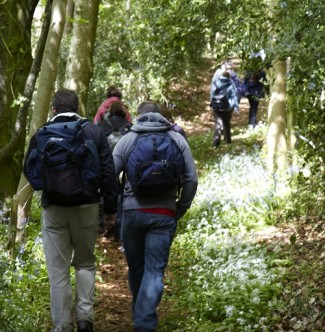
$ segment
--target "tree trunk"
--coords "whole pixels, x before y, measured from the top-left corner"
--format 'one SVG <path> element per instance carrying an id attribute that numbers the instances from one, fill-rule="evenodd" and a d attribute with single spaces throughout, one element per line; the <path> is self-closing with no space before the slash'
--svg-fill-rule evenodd
<path id="1" fill-rule="evenodd" d="M 285 83 L 286 69 L 286 61 L 281 61 L 276 59 L 273 64 L 272 77 L 274 77 L 274 82 L 271 91 L 271 96 L 268 108 L 268 126 L 267 141 L 268 157 L 267 161 L 269 170 L 273 172 L 278 171 L 284 171 L 287 167 L 287 151 L 286 128 L 286 113 L 285 109 L 286 103 L 286 87 Z"/>
<path id="2" fill-rule="evenodd" d="M 93 67 L 92 63 L 98 16 L 98 13 L 100 0 L 87 1 L 81 0 L 75 0 L 75 11 L 72 37 L 64 86 L 66 88 L 71 89 L 77 92 L 79 97 L 79 111 L 81 115 L 86 116 L 86 111 L 87 99 L 89 82 L 93 74 Z"/>
<path id="3" fill-rule="evenodd" d="M 288 144 L 288 148 L 290 159 L 290 163 L 294 163 L 294 155 L 296 140 L 297 142 L 296 133 L 294 127 L 296 120 L 295 114 L 293 110 L 294 108 L 294 101 L 295 99 L 293 95 L 287 95 L 287 115 L 288 113 L 287 120 L 287 130 Z M 291 59 L 289 57 L 287 60 L 287 72 L 290 72 Z"/>
<path id="4" fill-rule="evenodd" d="M 73 27 L 73 23 L 75 6 L 75 0 L 68 0 L 67 2 L 66 15 L 67 19 L 65 23 L 65 29 L 64 33 L 67 34 L 68 34 L 72 31 Z"/>
<path id="5" fill-rule="evenodd" d="M 32 67 L 26 83 L 24 94 L 26 100 L 23 107 L 19 109 L 18 119 L 23 117 L 24 129 L 26 126 L 26 119 L 27 113 L 34 91 L 37 77 L 38 77 L 41 66 L 47 38 L 50 26 L 51 18 L 52 0 L 48 0 L 47 4 L 46 4 L 43 17 L 44 17 L 43 23 L 34 58 Z M 12 236 L 15 237 L 16 228 L 18 230 L 19 239 L 20 237 L 24 226 L 27 221 L 27 215 L 30 208 L 33 190 L 23 175 L 21 176 L 16 195 L 14 195 L 12 202 L 12 214 L 10 223 L 12 227 Z"/>
<path id="6" fill-rule="evenodd" d="M 34 134 L 37 129 L 46 122 L 51 99 L 56 78 L 57 62 L 63 31 L 65 19 L 66 0 L 53 0 L 52 9 L 52 14 L 50 28 L 46 41 L 45 50 L 42 62 L 40 75 L 38 83 L 39 88 L 36 95 L 34 108 L 30 125 L 29 132 L 30 137 Z M 27 218 L 29 203 L 33 190 L 22 173 L 17 191 L 18 201 L 17 205 L 18 207 L 18 229 L 22 229 Z"/>
<path id="7" fill-rule="evenodd" d="M 129 27 L 130 23 L 131 11 L 131 0 L 126 0 L 125 6 L 126 20 L 125 25 L 126 23 L 126 27 Z"/>
<path id="8" fill-rule="evenodd" d="M 0 61 L 0 172 L 1 176 L 0 187 L 0 200 L 10 197 L 15 193 L 21 172 L 21 168 L 25 144 L 25 131 L 24 122 L 17 121 L 17 116 L 19 108 L 23 103 L 22 97 L 26 80 L 32 63 L 31 46 L 31 27 L 33 16 L 38 0 L 11 0 L 7 1 L 1 1 L 0 8 L 1 35 L 0 42 L 0 52 L 1 56 Z"/>
<path id="9" fill-rule="evenodd" d="M 277 57 L 273 59 L 272 67 L 270 71 L 270 75 L 272 79 L 273 84 L 271 87 L 271 95 L 268 107 L 268 121 L 267 144 L 267 149 L 268 153 L 267 160 L 267 164 L 269 171 L 282 173 L 288 166 L 287 155 L 286 122 L 286 61 L 282 60 Z M 271 16 L 276 16 L 276 11 L 279 6 L 279 0 L 268 0 L 269 7 Z M 272 37 L 271 35 L 272 43 L 275 43 L 277 36 L 277 31 L 281 27 L 274 27 Z"/>
<path id="10" fill-rule="evenodd" d="M 74 12 L 75 4 L 75 0 L 67 0 L 66 14 L 66 18 L 63 35 L 61 43 L 60 51 L 59 55 L 57 72 L 56 81 L 56 85 L 58 89 L 62 89 L 64 85 L 67 66 L 68 59 L 67 54 L 69 54 L 69 50 L 71 42 L 71 37 L 73 30 Z"/>

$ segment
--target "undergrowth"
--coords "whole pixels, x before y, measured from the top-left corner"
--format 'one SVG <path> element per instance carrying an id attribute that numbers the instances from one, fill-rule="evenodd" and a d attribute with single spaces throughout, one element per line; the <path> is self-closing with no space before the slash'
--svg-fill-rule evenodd
<path id="1" fill-rule="evenodd" d="M 275 331 L 281 325 L 290 328 L 295 327 L 294 331 L 305 331 L 306 326 L 297 318 L 290 324 L 282 324 L 283 317 L 288 310 L 289 286 L 292 269 L 296 261 L 295 253 L 288 254 L 288 247 L 262 241 L 262 235 L 273 229 L 279 222 L 279 215 L 283 218 L 293 212 L 292 192 L 295 192 L 291 176 L 291 184 L 285 179 L 269 174 L 264 166 L 261 145 L 254 143 L 244 145 L 234 144 L 197 161 L 205 169 L 200 174 L 199 188 L 191 209 L 179 224 L 178 233 L 171 250 L 170 267 L 166 278 L 167 290 L 163 299 L 169 303 L 169 311 L 163 315 L 168 316 L 168 320 L 162 320 L 159 331 L 200 331 L 204 332 L 231 331 Z M 208 133 L 205 138 L 195 139 L 191 144 L 194 156 L 199 157 L 210 137 Z M 299 316 L 298 305 L 294 308 L 290 307 L 290 316 Z M 317 318 L 322 314 L 320 305 L 317 310 Z M 299 214 L 307 212 L 300 206 Z M 258 137 L 254 137 L 254 142 L 258 141 Z M 294 199 L 299 202 L 299 195 Z M 322 331 L 317 329 L 309 331 Z"/>
<path id="2" fill-rule="evenodd" d="M 25 332 L 40 331 L 44 330 L 44 323 L 50 319 L 48 297 L 49 299 L 49 289 L 48 280 L 40 233 L 40 225 L 32 223 L 27 225 L 26 230 L 30 234 L 25 243 L 17 245 L 18 254 L 13 260 L 5 247 L 8 231 L 8 224 L 0 224 L 1 229 L 0 254 L 0 327 L 0 331 L 5 332 Z"/>

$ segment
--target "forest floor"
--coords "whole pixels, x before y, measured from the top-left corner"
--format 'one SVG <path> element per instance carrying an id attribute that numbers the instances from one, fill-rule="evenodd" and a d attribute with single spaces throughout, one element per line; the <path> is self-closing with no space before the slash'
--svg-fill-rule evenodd
<path id="1" fill-rule="evenodd" d="M 318 296 L 322 296 L 323 292 L 315 294 L 318 289 L 322 289 L 321 282 L 324 271 L 324 256 L 323 247 L 325 239 L 324 230 L 324 219 L 315 223 L 301 220 L 292 223 L 272 228 L 270 233 L 261 235 L 260 241 L 267 242 L 272 250 L 280 243 L 288 246 L 287 252 L 294 264 L 291 268 L 293 278 L 288 278 L 284 298 L 288 303 L 292 302 L 291 296 L 295 294 L 302 302 L 302 308 L 295 308 L 296 303 L 289 307 L 281 325 L 275 331 L 314 331 L 311 329 L 291 329 L 291 320 L 301 321 L 306 319 L 310 321 L 319 315 L 323 315 L 324 307 L 319 307 L 319 301 L 309 300 Z M 131 295 L 128 287 L 127 274 L 128 270 L 124 255 L 120 249 L 121 243 L 116 241 L 112 238 L 106 238 L 99 235 L 97 243 L 97 249 L 101 258 L 98 264 L 98 279 L 96 285 L 95 321 L 94 328 L 95 332 L 127 332 L 132 331 L 131 308 Z M 210 83 L 216 68 L 212 61 L 206 61 L 194 76 L 187 81 L 176 84 L 168 96 L 171 102 L 176 105 L 173 114 L 177 123 L 182 126 L 188 136 L 195 135 L 213 130 L 213 119 L 209 104 L 209 97 Z M 233 117 L 232 128 L 247 128 L 248 114 L 248 104 L 246 98 L 243 98 L 240 105 L 240 114 Z M 262 102 L 259 108 L 258 119 L 266 123 L 267 113 L 266 105 Z M 290 250 L 290 239 L 291 234 L 296 234 L 296 250 Z M 317 275 L 306 270 L 311 259 L 315 260 L 312 268 L 318 271 Z M 165 311 L 163 307 L 168 304 L 162 301 L 158 310 L 163 315 Z M 310 291 L 301 295 L 302 285 Z M 300 312 L 302 317 L 296 316 Z M 306 311 L 314 313 L 309 315 Z M 237 139 L 234 134 L 233 139 Z"/>

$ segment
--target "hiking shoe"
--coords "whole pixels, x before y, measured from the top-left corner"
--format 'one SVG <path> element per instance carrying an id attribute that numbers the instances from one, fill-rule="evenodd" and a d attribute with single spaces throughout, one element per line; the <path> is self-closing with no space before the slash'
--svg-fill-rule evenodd
<path id="1" fill-rule="evenodd" d="M 213 147 L 217 147 L 216 148 L 220 145 L 220 139 L 214 139 L 213 141 L 213 145 L 212 143 Z"/>
<path id="2" fill-rule="evenodd" d="M 77 332 L 93 332 L 93 323 L 92 323 L 88 321 L 78 321 L 77 324 Z"/>

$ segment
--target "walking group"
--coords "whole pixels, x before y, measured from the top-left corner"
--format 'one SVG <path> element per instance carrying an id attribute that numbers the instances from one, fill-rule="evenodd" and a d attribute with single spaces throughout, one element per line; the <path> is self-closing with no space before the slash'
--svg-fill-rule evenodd
<path id="1" fill-rule="evenodd" d="M 54 332 L 72 332 L 76 323 L 78 332 L 90 332 L 94 330 L 94 304 L 96 265 L 95 247 L 98 234 L 108 235 L 113 229 L 115 238 L 122 241 L 122 246 L 128 266 L 128 280 L 132 298 L 132 318 L 135 332 L 154 332 L 158 324 L 157 309 L 162 297 L 164 272 L 168 262 L 170 248 L 177 229 L 177 223 L 190 207 L 196 193 L 198 180 L 195 164 L 184 130 L 175 123 L 169 108 L 152 101 L 144 101 L 138 105 L 134 121 L 128 108 L 123 102 L 121 90 L 114 86 L 109 86 L 105 99 L 98 109 L 92 122 L 78 114 L 79 103 L 77 94 L 73 91 L 64 89 L 56 92 L 52 101 L 52 118 L 31 137 L 24 163 L 24 173 L 34 190 L 41 190 L 42 220 L 42 237 L 50 286 L 50 305 Z M 247 97 L 250 103 L 249 124 L 255 128 L 257 121 L 258 100 L 264 95 L 265 73 L 261 70 L 257 72 L 247 72 L 242 83 L 233 70 L 231 61 L 226 61 L 214 74 L 211 85 L 210 98 L 215 120 L 213 146 L 220 146 L 222 134 L 226 143 L 231 143 L 231 120 L 233 112 L 238 113 L 241 96 Z M 74 295 L 70 276 L 71 265 L 75 271 L 75 290 Z"/>
<path id="2" fill-rule="evenodd" d="M 34 190 L 41 190 L 42 220 L 42 237 L 50 286 L 50 304 L 53 327 L 52 332 L 73 332 L 76 324 L 78 332 L 94 332 L 94 303 L 96 264 L 95 247 L 99 225 L 108 228 L 118 223 L 117 236 L 121 238 L 128 267 L 128 280 L 132 298 L 132 316 L 134 331 L 143 332 L 156 331 L 158 322 L 157 309 L 162 297 L 164 272 L 168 262 L 170 249 L 177 227 L 177 223 L 190 207 L 196 193 L 198 181 L 194 160 L 184 132 L 163 109 L 156 102 L 148 101 L 140 103 L 136 112 L 136 118 L 133 122 L 129 111 L 122 101 L 121 91 L 112 85 L 107 92 L 107 99 L 101 104 L 92 122 L 78 115 L 78 95 L 72 90 L 60 90 L 55 93 L 52 102 L 53 117 L 34 134 L 30 141 L 24 163 L 24 173 Z M 75 293 L 70 278 L 70 266 L 75 270 Z"/>
<path id="3" fill-rule="evenodd" d="M 265 97 L 265 91 L 266 75 L 263 69 L 253 70 L 248 70 L 243 79 L 240 79 L 233 70 L 233 65 L 232 61 L 225 61 L 215 72 L 211 82 L 210 93 L 210 105 L 213 111 L 215 124 L 213 140 L 213 146 L 218 147 L 221 143 L 222 134 L 226 144 L 230 144 L 232 140 L 231 137 L 231 121 L 233 113 L 239 114 L 239 105 L 242 97 L 247 97 L 249 104 L 249 112 L 248 123 L 249 127 L 254 128 L 257 124 L 257 114 L 260 99 Z"/>

